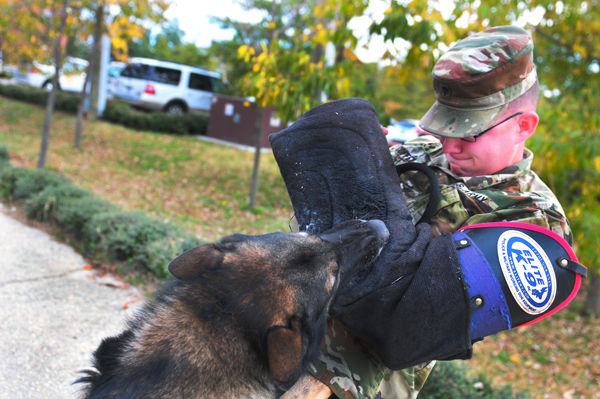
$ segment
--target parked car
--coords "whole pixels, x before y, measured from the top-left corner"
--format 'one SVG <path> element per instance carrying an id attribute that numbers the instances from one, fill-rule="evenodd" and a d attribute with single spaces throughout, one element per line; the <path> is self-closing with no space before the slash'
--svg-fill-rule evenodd
<path id="1" fill-rule="evenodd" d="M 182 114 L 188 112 L 195 112 L 209 116 L 213 93 L 222 91 L 223 83 L 219 74 L 201 68 L 146 58 L 131 58 L 119 76 L 115 97 L 139 108 L 154 111 L 161 110 L 171 114 Z"/>
<path id="2" fill-rule="evenodd" d="M 48 91 L 52 90 L 52 79 L 55 72 L 55 66 L 42 64 L 34 60 L 32 65 L 26 68 L 15 68 L 14 78 L 16 82 L 46 89 Z M 87 61 L 79 58 L 71 57 L 66 57 L 59 79 L 59 89 L 66 91 L 82 92 L 85 81 L 85 70 L 88 65 Z"/>
<path id="3" fill-rule="evenodd" d="M 108 83 L 107 81 L 108 91 L 107 96 L 110 100 L 116 94 L 118 82 L 118 79 L 122 71 L 126 67 L 126 63 L 115 61 L 111 61 L 109 65 L 108 74 Z"/>
<path id="4" fill-rule="evenodd" d="M 419 120 L 409 119 L 398 121 L 392 119 L 392 124 L 387 127 L 388 133 L 386 137 L 390 146 L 402 143 L 415 138 L 419 136 L 422 131 L 418 126 Z"/>

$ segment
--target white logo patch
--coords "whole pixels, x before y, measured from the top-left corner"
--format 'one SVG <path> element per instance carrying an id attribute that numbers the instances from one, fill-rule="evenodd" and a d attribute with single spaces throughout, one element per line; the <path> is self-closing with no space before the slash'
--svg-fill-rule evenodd
<path id="1" fill-rule="evenodd" d="M 545 312 L 554 301 L 556 293 L 556 279 L 554 269 L 545 252 L 532 238 L 518 231 L 510 230 L 503 233 L 498 240 L 498 253 L 500 266 L 508 286 L 515 300 L 526 313 L 534 315 Z"/>

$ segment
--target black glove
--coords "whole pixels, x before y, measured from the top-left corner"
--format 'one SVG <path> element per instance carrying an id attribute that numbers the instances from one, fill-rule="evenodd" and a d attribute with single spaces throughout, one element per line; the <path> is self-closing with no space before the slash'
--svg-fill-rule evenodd
<path id="1" fill-rule="evenodd" d="M 451 234 L 433 239 L 429 224 L 414 226 L 400 189 L 400 182 L 374 108 L 369 102 L 361 99 L 345 99 L 324 104 L 310 110 L 291 126 L 283 131 L 270 136 L 271 145 L 292 202 L 300 230 L 312 233 L 323 232 L 335 224 L 351 219 L 378 219 L 384 221 L 390 233 L 388 244 L 370 268 L 357 275 L 341 290 L 330 311 L 331 315 L 373 346 L 388 367 L 399 368 L 420 363 L 424 360 L 469 358 L 472 352 L 469 328 L 470 302 Z"/>

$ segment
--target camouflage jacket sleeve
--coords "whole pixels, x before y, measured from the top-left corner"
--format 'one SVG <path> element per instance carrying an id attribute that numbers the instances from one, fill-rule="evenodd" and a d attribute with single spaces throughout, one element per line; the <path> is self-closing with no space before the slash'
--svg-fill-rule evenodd
<path id="1" fill-rule="evenodd" d="M 440 187 L 440 200 L 435 214 L 430 223 L 436 235 L 446 232 L 454 232 L 461 227 L 476 224 L 503 221 L 517 221 L 533 224 L 550 229 L 562 236 L 572 245 L 572 237 L 568 222 L 562 207 L 552 192 L 530 168 L 533 155 L 527 148 L 522 161 L 493 175 L 470 177 L 460 177 L 453 174 L 443 153 L 439 141 L 431 136 L 423 136 L 415 140 L 391 148 L 391 153 L 395 163 L 418 162 L 430 166 L 437 176 Z M 415 221 L 419 220 L 429 202 L 429 183 L 422 173 L 408 172 L 401 176 L 402 189 L 407 202 L 407 206 Z"/>

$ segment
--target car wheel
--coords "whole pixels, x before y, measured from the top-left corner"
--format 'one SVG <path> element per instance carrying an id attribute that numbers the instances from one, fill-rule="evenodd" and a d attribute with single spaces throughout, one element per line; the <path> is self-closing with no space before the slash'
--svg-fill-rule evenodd
<path id="1" fill-rule="evenodd" d="M 165 112 L 171 115 L 181 115 L 185 114 L 186 110 L 184 105 L 182 103 L 178 102 L 174 102 L 172 103 L 167 105 L 166 109 L 165 107 Z"/>
<path id="2" fill-rule="evenodd" d="M 42 86 L 43 89 L 49 92 L 52 91 L 53 87 L 53 85 L 52 80 L 49 80 L 45 82 L 44 83 Z M 58 90 L 60 90 L 60 86 L 59 85 Z"/>
<path id="3" fill-rule="evenodd" d="M 47 91 L 52 91 L 53 87 L 53 85 L 51 81 L 47 81 L 43 83 L 42 88 Z"/>

